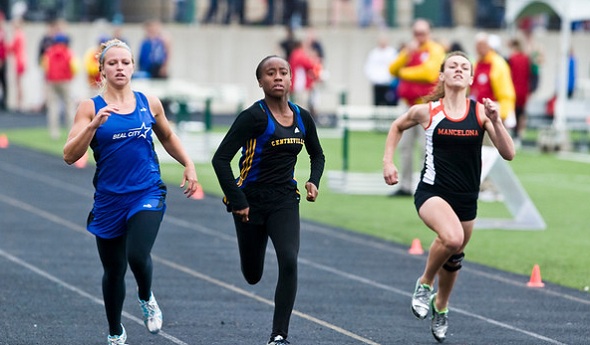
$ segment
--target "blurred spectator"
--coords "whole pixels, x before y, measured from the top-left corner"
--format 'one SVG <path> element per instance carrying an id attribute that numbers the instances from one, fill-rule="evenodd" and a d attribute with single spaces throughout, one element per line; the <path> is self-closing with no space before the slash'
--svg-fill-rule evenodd
<path id="1" fill-rule="evenodd" d="M 284 39 L 279 42 L 280 47 L 282 50 L 283 56 L 285 60 L 289 61 L 290 56 L 296 42 L 295 33 L 294 29 L 290 26 L 286 25 L 288 26 L 285 26 L 286 31 L 286 35 Z"/>
<path id="2" fill-rule="evenodd" d="M 52 45 L 54 41 L 53 40 L 54 36 L 59 33 L 65 35 L 64 30 L 65 22 L 61 19 L 53 19 L 48 21 L 45 34 L 43 35 L 39 44 L 38 53 L 38 60 L 41 65 L 44 54 L 48 47 Z"/>
<path id="3" fill-rule="evenodd" d="M 141 43 L 138 64 L 140 75 L 149 78 L 167 78 L 169 73 L 168 68 L 168 62 L 170 58 L 170 42 L 168 38 L 164 36 L 160 22 L 156 20 L 152 20 L 144 23 L 145 36 Z"/>
<path id="4" fill-rule="evenodd" d="M 59 34 L 68 37 L 65 31 L 66 22 L 60 18 L 53 18 L 47 22 L 46 26 L 46 30 L 39 43 L 37 56 L 39 65 L 43 68 L 42 63 L 44 55 L 47 50 L 54 42 L 54 37 Z M 44 87 L 41 100 L 37 110 L 42 111 L 46 108 L 46 104 L 48 89 L 45 84 Z M 47 81 L 43 75 L 42 80 Z"/>
<path id="5" fill-rule="evenodd" d="M 188 3 L 187 5 L 188 0 L 174 0 L 175 5 L 174 8 L 175 8 L 174 13 L 174 20 L 177 22 L 190 22 L 190 20 L 187 20 L 187 16 L 186 15 L 189 8 Z"/>
<path id="6" fill-rule="evenodd" d="M 306 38 L 307 44 L 311 49 L 317 58 L 319 59 L 320 63 L 324 63 L 325 53 L 323 46 L 317 36 L 317 35 L 316 31 L 312 28 L 307 28 L 306 31 Z"/>
<path id="7" fill-rule="evenodd" d="M 483 98 L 489 98 L 499 103 L 500 111 L 500 115 L 504 123 L 507 128 L 512 128 L 516 125 L 515 112 L 515 91 L 511 76 L 510 68 L 507 61 L 492 48 L 493 40 L 490 44 L 490 35 L 484 32 L 481 32 L 476 35 L 476 50 L 478 58 L 475 65 L 474 72 L 473 83 L 471 87 L 471 94 L 472 98 L 479 102 L 483 102 Z"/>
<path id="8" fill-rule="evenodd" d="M 23 28 L 23 21 L 21 17 L 17 17 L 12 20 L 13 30 L 13 38 L 8 48 L 9 52 L 14 56 L 16 76 L 16 91 L 17 95 L 16 100 L 16 107 L 17 111 L 23 111 L 23 101 L 24 97 L 23 92 L 22 80 L 27 68 L 27 58 L 25 34 Z"/>
<path id="9" fill-rule="evenodd" d="M 202 19 L 202 23 L 205 24 L 217 23 L 217 17 L 219 9 L 219 0 L 209 0 L 209 5 L 204 18 Z"/>
<path id="10" fill-rule="evenodd" d="M 100 88 L 102 79 L 100 74 L 99 67 L 98 55 L 101 49 L 101 45 L 107 42 L 110 39 L 105 35 L 103 35 L 98 39 L 97 44 L 87 49 L 85 53 L 83 58 L 83 62 L 85 69 L 87 77 L 87 81 L 91 95 L 91 97 L 95 96 L 99 89 Z"/>
<path id="11" fill-rule="evenodd" d="M 429 22 L 423 19 L 417 19 L 412 26 L 413 40 L 407 43 L 395 60 L 391 64 L 389 70 L 391 74 L 399 79 L 399 84 L 397 90 L 399 96 L 409 107 L 422 102 L 422 98 L 430 93 L 438 80 L 440 68 L 445 56 L 445 51 L 443 46 L 431 39 L 431 28 Z M 409 196 L 413 194 L 414 186 L 413 177 L 414 171 L 415 144 L 419 143 L 422 151 L 424 142 L 424 132 L 420 126 L 414 126 L 404 132 L 399 145 L 401 156 L 400 186 L 393 196 Z"/>
<path id="12" fill-rule="evenodd" d="M 386 8 L 385 4 L 385 0 L 372 0 L 372 23 L 378 27 L 381 28 L 388 26 L 384 17 L 385 8 Z"/>
<path id="13" fill-rule="evenodd" d="M 358 0 L 358 25 L 363 28 L 370 26 L 373 22 L 373 0 Z"/>
<path id="14" fill-rule="evenodd" d="M 311 73 L 315 79 L 311 86 L 310 85 L 309 94 L 308 109 L 313 117 L 317 119 L 317 105 L 320 101 L 319 99 L 320 95 L 318 87 L 320 82 L 321 82 L 326 78 L 325 63 L 325 54 L 323 46 L 317 37 L 315 30 L 309 27 L 306 31 L 306 35 L 304 46 L 309 49 L 310 56 L 315 63 L 314 71 Z"/>
<path id="15" fill-rule="evenodd" d="M 355 0 L 330 0 L 330 26 L 337 26 L 341 24 L 342 18 L 344 16 L 347 22 L 355 23 L 357 20 L 356 11 L 354 7 L 355 3 Z"/>
<path id="16" fill-rule="evenodd" d="M 568 69 L 567 84 L 566 95 L 568 99 L 573 98 L 576 86 L 577 72 L 577 61 L 572 48 L 570 48 L 568 56 Z M 555 117 L 555 109 L 558 96 L 558 91 L 556 90 L 552 97 L 547 101 L 546 106 L 546 112 L 549 117 Z M 558 86 L 559 84 L 559 78 L 557 78 L 555 85 Z"/>
<path id="17" fill-rule="evenodd" d="M 0 110 L 7 110 L 8 89 L 7 91 L 6 77 L 7 73 L 6 69 L 7 61 L 7 52 L 6 45 L 7 41 L 5 27 L 5 22 L 6 24 L 4 13 L 0 11 L 0 81 L 0 85 L 2 92 L 0 103 Z"/>
<path id="18" fill-rule="evenodd" d="M 535 40 L 534 33 L 535 35 L 535 29 L 537 25 L 533 17 L 525 17 L 520 21 L 518 25 L 524 35 L 523 48 L 524 52 L 528 55 L 531 65 L 531 71 L 529 84 L 529 88 L 531 93 L 535 92 L 538 88 L 540 81 L 541 67 L 544 62 L 544 54 L 542 48 Z"/>
<path id="19" fill-rule="evenodd" d="M 227 4 L 228 8 L 227 8 L 225 17 L 223 23 L 227 25 L 231 23 L 234 18 L 237 18 L 239 24 L 246 24 L 245 17 L 245 0 L 227 0 Z"/>
<path id="20" fill-rule="evenodd" d="M 42 63 L 48 88 L 47 108 L 48 126 L 50 137 L 55 140 L 59 139 L 60 135 L 60 110 L 63 105 L 67 127 L 72 127 L 74 116 L 74 109 L 71 94 L 71 82 L 78 69 L 77 62 L 74 54 L 69 47 L 69 38 L 62 34 L 57 34 L 54 38 L 53 43 L 46 51 L 43 56 Z"/>
<path id="21" fill-rule="evenodd" d="M 313 53 L 309 45 L 305 46 L 302 42 L 296 41 L 292 52 L 289 59 L 289 63 L 291 66 L 292 78 L 291 93 L 291 97 L 295 103 L 301 104 L 305 104 L 312 115 L 315 116 L 314 112 L 312 112 L 314 105 L 311 96 L 311 91 L 314 87 L 314 83 L 318 80 L 321 69 L 321 64 L 318 58 Z"/>
<path id="22" fill-rule="evenodd" d="M 266 0 L 266 11 L 264 17 L 261 22 L 262 25 L 274 25 L 275 21 L 275 0 Z"/>
<path id="23" fill-rule="evenodd" d="M 516 97 L 515 106 L 516 126 L 514 129 L 513 136 L 516 147 L 520 145 L 526 126 L 526 115 L 525 111 L 526 105 L 530 92 L 530 87 L 529 83 L 531 70 L 530 61 L 528 57 L 524 52 L 521 44 L 519 40 L 514 38 L 509 41 L 510 54 L 508 58 L 508 63 L 510 67 L 511 75 Z"/>
<path id="24" fill-rule="evenodd" d="M 456 51 L 458 51 L 466 53 L 466 51 L 460 42 L 456 41 L 452 41 L 446 50 L 447 52 L 448 53 Z"/>
<path id="25" fill-rule="evenodd" d="M 385 0 L 358 0 L 358 25 L 363 28 L 372 26 L 374 25 L 378 27 L 385 27 L 386 25 L 385 20 L 383 14 L 385 7 Z"/>
<path id="26" fill-rule="evenodd" d="M 293 27 L 295 29 L 301 28 L 303 26 L 308 26 L 308 0 L 283 0 L 283 24 Z"/>
<path id="27" fill-rule="evenodd" d="M 397 55 L 396 49 L 389 44 L 386 34 L 380 34 L 377 41 L 377 46 L 370 51 L 365 62 L 364 70 L 366 76 L 372 85 L 373 90 L 373 104 L 377 106 L 382 105 L 397 105 L 397 95 L 393 83 L 394 79 L 389 71 L 389 66 L 395 59 Z"/>
<path id="28" fill-rule="evenodd" d="M 500 28 L 504 20 L 505 8 L 504 1 L 492 0 L 477 0 L 476 15 L 476 23 L 478 27 L 483 28 Z"/>
<path id="29" fill-rule="evenodd" d="M 567 97 L 572 98 L 574 94 L 576 86 L 577 72 L 577 60 L 574 53 L 573 48 L 570 48 L 568 56 L 568 69 L 567 92 Z"/>
<path id="30" fill-rule="evenodd" d="M 223 17 L 222 24 L 228 24 L 231 22 L 232 18 L 237 17 L 240 24 L 245 24 L 244 10 L 245 0 L 222 0 L 221 2 L 226 11 Z M 203 24 L 219 23 L 218 14 L 220 7 L 220 0 L 210 0 L 208 9 L 205 16 L 202 20 Z"/>

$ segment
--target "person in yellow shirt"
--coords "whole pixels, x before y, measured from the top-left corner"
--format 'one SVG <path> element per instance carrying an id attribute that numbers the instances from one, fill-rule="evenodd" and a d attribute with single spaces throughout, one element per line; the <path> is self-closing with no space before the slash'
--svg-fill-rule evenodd
<path id="1" fill-rule="evenodd" d="M 100 50 L 103 43 L 107 42 L 109 38 L 105 36 L 101 36 L 98 41 L 96 46 L 90 47 L 85 53 L 83 59 L 84 67 L 86 72 L 88 85 L 90 89 L 91 96 L 94 96 L 100 87 L 101 83 L 101 78 L 99 70 L 99 63 L 97 54 Z"/>
<path id="2" fill-rule="evenodd" d="M 500 115 L 504 123 L 507 128 L 512 128 L 516 125 L 515 114 L 515 105 L 516 97 L 514 87 L 512 80 L 510 68 L 507 62 L 498 52 L 493 49 L 492 44 L 494 36 L 481 32 L 476 35 L 476 50 L 478 58 L 475 64 L 473 83 L 470 90 L 471 97 L 480 103 L 484 98 L 488 98 L 498 103 L 500 108 Z"/>
<path id="3" fill-rule="evenodd" d="M 431 39 L 431 27 L 428 21 L 424 19 L 417 19 L 412 26 L 413 39 L 402 49 L 397 57 L 391 64 L 389 70 L 392 75 L 399 79 L 398 92 L 399 98 L 409 106 L 422 103 L 422 98 L 432 91 L 438 79 L 440 67 L 445 57 L 445 50 L 443 46 Z M 399 188 L 392 196 L 408 196 L 413 195 L 414 187 L 413 179 L 414 167 L 414 149 L 416 142 L 420 142 L 423 148 L 423 133 L 416 127 L 405 131 L 400 143 L 401 163 L 401 175 Z"/>

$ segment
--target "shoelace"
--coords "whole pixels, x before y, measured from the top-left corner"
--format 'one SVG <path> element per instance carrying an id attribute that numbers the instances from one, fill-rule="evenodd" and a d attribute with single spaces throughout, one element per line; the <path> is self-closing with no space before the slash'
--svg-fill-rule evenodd
<path id="1" fill-rule="evenodd" d="M 416 299 L 423 303 L 428 303 L 426 302 L 430 297 L 430 290 L 425 287 L 421 285 L 416 293 Z"/>
<path id="2" fill-rule="evenodd" d="M 109 344 L 110 345 L 126 345 L 125 341 L 124 341 L 119 337 L 121 336 L 116 336 L 116 338 L 112 338 L 110 337 L 108 338 Z"/>
<path id="3" fill-rule="evenodd" d="M 149 319 L 149 318 L 153 318 L 155 315 L 155 311 L 156 307 L 154 302 L 150 301 L 141 301 L 142 310 L 144 314 L 144 318 Z"/>
<path id="4" fill-rule="evenodd" d="M 434 323 L 436 327 L 441 327 L 446 326 L 446 320 L 447 322 L 446 314 L 442 313 L 439 313 L 435 312 L 434 315 Z"/>

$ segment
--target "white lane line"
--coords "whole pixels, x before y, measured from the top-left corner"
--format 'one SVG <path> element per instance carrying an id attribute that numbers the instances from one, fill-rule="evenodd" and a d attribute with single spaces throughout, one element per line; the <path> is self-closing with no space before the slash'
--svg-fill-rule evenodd
<path id="1" fill-rule="evenodd" d="M 314 232 L 349 242 L 395 254 L 406 256 L 407 252 L 404 250 L 390 246 L 386 243 L 382 243 L 365 239 L 358 236 L 340 231 L 336 231 L 328 227 L 310 223 L 302 222 L 302 230 Z M 92 198 L 93 193 L 89 189 L 76 186 L 17 166 L 6 162 L 0 162 L 0 169 L 22 177 L 22 176 L 42 182 L 47 185 L 53 186 L 61 190 L 67 190 L 77 195 Z M 202 233 L 224 239 L 235 240 L 233 237 L 222 234 L 218 231 L 194 223 L 190 223 L 183 220 L 166 215 L 164 221 L 179 225 L 191 229 L 195 229 Z M 462 271 L 494 280 L 514 286 L 526 288 L 526 282 L 512 280 L 497 274 L 488 273 L 465 266 Z M 590 305 L 590 300 L 548 289 L 535 290 L 540 293 L 562 298 L 570 300 L 579 303 Z M 412 256 L 412 258 L 423 261 L 427 258 L 419 256 Z M 47 213 L 48 216 L 55 218 L 52 214 Z M 65 220 L 58 220 L 57 224 Z"/>
<path id="2" fill-rule="evenodd" d="M 338 232 L 326 227 L 306 223 L 303 226 L 307 229 L 349 241 L 355 243 L 364 245 L 399 254 L 406 255 L 406 252 L 397 248 L 388 247 L 386 245 Z M 300 257 L 300 262 L 338 275 L 379 288 L 397 293 L 406 296 L 410 293 L 382 284 L 369 279 L 343 272 L 336 269 L 309 261 Z M 235 241 L 233 237 L 218 232 L 213 229 L 166 215 L 164 220 L 183 227 L 226 240 Z M 517 331 L 534 337 L 538 339 L 561 344 L 562 343 L 544 336 L 521 329 L 478 315 L 477 318 L 496 325 L 505 325 L 505 328 Z M 517 282 L 500 276 L 469 269 L 466 270 L 470 273 L 479 275 L 516 286 L 525 287 L 524 283 Z M 590 301 L 573 296 L 545 289 L 537 291 L 547 294 L 571 300 L 577 302 L 590 305 Z M 454 308 L 453 310 L 475 318 L 476 314 Z M 54 186 L 61 185 L 67 184 L 57 179 L 51 179 Z M 35 173 L 31 173 L 29 177 L 33 177 Z M 88 195 L 85 191 L 84 195 Z"/>
<path id="3" fill-rule="evenodd" d="M 388 252 L 399 255 L 407 256 L 407 250 L 402 249 L 389 246 L 384 243 L 381 243 L 364 239 L 356 236 L 333 230 L 333 229 L 319 225 L 306 223 L 302 226 L 307 230 L 349 242 Z M 526 288 L 526 282 L 516 281 L 497 274 L 489 273 L 463 266 L 462 272 L 466 272 L 492 280 L 494 280 L 514 286 Z M 570 295 L 547 289 L 543 289 L 541 290 L 534 290 L 539 293 L 543 293 L 549 295 L 566 299 L 583 304 L 590 305 L 590 300 L 585 299 L 575 296 Z M 426 256 L 411 256 L 411 257 L 422 261 L 426 261 Z"/>
<path id="4" fill-rule="evenodd" d="M 154 258 L 161 263 L 169 267 L 185 273 L 196 278 L 206 281 L 210 283 L 250 298 L 270 306 L 274 306 L 274 302 L 268 299 L 264 298 L 240 288 L 203 274 L 187 267 L 153 255 Z M 293 310 L 293 314 L 309 321 L 320 325 L 339 333 L 369 345 L 379 345 L 379 344 L 340 327 L 297 310 Z"/>
<path id="5" fill-rule="evenodd" d="M 37 267 L 22 260 L 12 255 L 1 249 L 0 250 L 0 255 L 10 261 L 21 266 L 54 283 L 92 301 L 93 302 L 104 306 L 104 302 L 99 298 L 92 295 L 79 288 L 64 281 Z M 163 331 L 159 331 L 158 335 L 163 337 L 178 345 L 190 345 Z M 136 317 L 124 311 L 123 310 L 122 316 L 140 325 L 144 326 L 143 320 Z"/>
<path id="6" fill-rule="evenodd" d="M 467 311 L 459 308 L 453 307 L 451 312 L 461 314 L 507 329 L 524 334 L 539 340 L 545 341 L 552 344 L 561 345 L 568 345 L 558 341 L 536 333 L 524 330 L 502 322 L 476 314 Z M 382 284 L 366 278 L 361 277 L 326 266 L 307 261 L 307 264 L 321 270 L 323 270 L 348 279 L 366 284 L 381 289 L 399 294 L 411 298 L 412 294 L 408 292 Z"/>
<path id="7" fill-rule="evenodd" d="M 237 293 L 268 305 L 274 306 L 274 302 L 256 295 L 227 283 L 168 260 L 152 255 L 153 260 L 194 277 Z M 84 228 L 76 224 L 60 218 L 45 211 L 15 199 L 0 194 L 0 201 L 1 201 L 61 225 L 71 230 L 91 236 Z M 100 304 L 105 305 L 101 300 L 77 288 L 42 270 L 11 255 L 0 249 L 0 255 L 27 268 L 32 271 L 66 288 L 92 300 Z M 335 325 L 297 310 L 293 310 L 293 314 L 307 320 L 359 341 L 368 345 L 380 345 L 380 344 Z M 164 332 L 160 331 L 158 334 L 178 344 L 188 345 L 180 340 Z M 123 311 L 124 316 L 142 325 L 143 321 Z"/>

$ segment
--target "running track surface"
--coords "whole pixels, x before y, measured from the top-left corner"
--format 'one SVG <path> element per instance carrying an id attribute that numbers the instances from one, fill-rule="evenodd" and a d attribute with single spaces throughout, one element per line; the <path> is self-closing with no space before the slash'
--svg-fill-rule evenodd
<path id="1" fill-rule="evenodd" d="M 60 158 L 11 145 L 0 153 L 0 345 L 31 345 L 106 344 L 107 328 L 100 285 L 102 274 L 94 239 L 85 229 L 85 220 L 92 203 L 94 166 L 79 169 L 66 165 Z M 274 286 L 277 278 L 276 261 L 269 242 L 264 277 L 258 285 L 249 286 L 241 276 L 233 224 L 218 197 L 208 196 L 201 200 L 186 199 L 176 185 L 169 185 L 168 209 L 153 251 L 154 267 L 154 292 L 164 313 L 164 328 L 158 335 L 150 335 L 143 325 L 131 271 L 127 275 L 127 293 L 123 318 L 130 345 L 169 344 L 266 344 L 270 331 Z M 293 345 L 392 344 L 437 344 L 430 333 L 429 320 L 419 321 L 410 312 L 410 296 L 416 279 L 423 269 L 426 257 L 409 255 L 406 247 L 331 227 L 303 221 L 299 271 L 299 290 L 291 323 L 289 339 Z M 543 288 L 527 288 L 528 277 L 506 273 L 466 261 L 452 298 L 449 333 L 445 344 L 590 344 L 590 296 L 586 293 L 548 284 Z"/>

